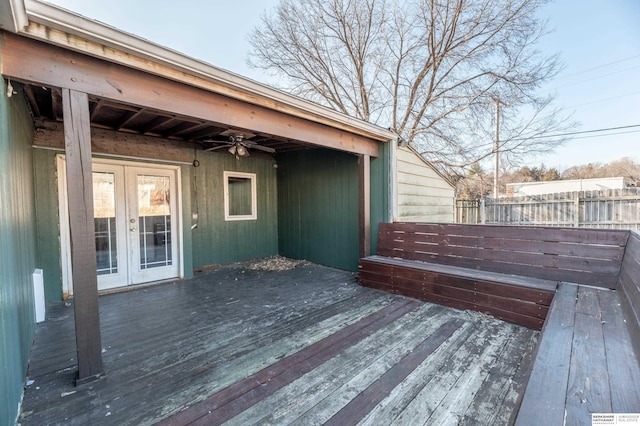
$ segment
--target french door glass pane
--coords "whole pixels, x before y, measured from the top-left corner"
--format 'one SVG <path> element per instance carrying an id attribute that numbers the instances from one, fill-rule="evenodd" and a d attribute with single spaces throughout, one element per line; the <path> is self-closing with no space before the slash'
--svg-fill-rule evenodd
<path id="1" fill-rule="evenodd" d="M 146 269 L 172 265 L 170 195 L 170 178 L 166 176 L 137 175 L 140 252 L 140 269 Z"/>
<path id="2" fill-rule="evenodd" d="M 93 172 L 94 212 L 95 239 L 96 249 L 97 275 L 101 275 L 114 274 L 118 272 L 116 235 L 115 183 L 115 178 L 114 173 L 108 172 Z"/>

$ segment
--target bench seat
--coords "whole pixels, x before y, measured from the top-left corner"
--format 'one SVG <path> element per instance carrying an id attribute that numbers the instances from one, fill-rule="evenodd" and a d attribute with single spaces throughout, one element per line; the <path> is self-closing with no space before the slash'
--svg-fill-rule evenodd
<path id="1" fill-rule="evenodd" d="M 359 280 L 361 285 L 461 309 L 470 309 L 491 314 L 498 318 L 536 329 L 541 329 L 557 287 L 557 281 L 493 272 L 484 271 L 455 266 L 373 255 L 360 260 Z"/>
<path id="2" fill-rule="evenodd" d="M 360 284 L 457 308 L 477 310 L 520 325 L 541 330 L 558 282 L 562 281 L 616 289 L 629 232 L 620 230 L 575 229 L 565 228 L 521 227 L 424 223 L 380 223 L 379 228 L 377 256 L 370 256 L 360 260 L 359 267 Z"/>
<path id="3" fill-rule="evenodd" d="M 562 282 L 559 287 L 542 332 L 529 381 L 523 396 L 515 424 L 519 426 L 538 425 L 591 424 L 591 413 L 640 413 L 640 365 L 632 343 L 632 338 L 621 305 L 620 292 L 572 284 Z"/>

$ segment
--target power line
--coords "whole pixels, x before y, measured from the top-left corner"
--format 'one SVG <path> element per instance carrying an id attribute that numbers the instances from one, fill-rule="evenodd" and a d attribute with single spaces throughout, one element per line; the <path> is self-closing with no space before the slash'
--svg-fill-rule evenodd
<path id="1" fill-rule="evenodd" d="M 632 125 L 622 126 L 616 127 L 596 129 L 581 131 L 570 132 L 558 134 L 548 135 L 533 136 L 526 138 L 518 138 L 518 140 L 531 139 L 543 139 L 554 138 L 558 137 L 571 136 L 583 134 L 598 133 L 610 131 L 621 130 L 633 128 L 640 128 L 640 124 L 636 124 Z"/>
<path id="2" fill-rule="evenodd" d="M 620 63 L 632 60 L 640 57 L 640 55 L 636 55 L 629 57 L 618 60 L 603 64 L 593 67 L 578 71 L 566 75 L 558 76 L 557 79 L 562 79 L 572 77 L 576 75 L 583 74 L 588 72 Z"/>
<path id="3" fill-rule="evenodd" d="M 601 134 L 593 135 L 581 136 L 573 138 L 572 139 L 572 140 L 583 139 L 601 137 L 605 137 L 618 135 L 636 133 L 640 133 L 640 130 L 631 130 L 629 131 L 620 132 Z"/>

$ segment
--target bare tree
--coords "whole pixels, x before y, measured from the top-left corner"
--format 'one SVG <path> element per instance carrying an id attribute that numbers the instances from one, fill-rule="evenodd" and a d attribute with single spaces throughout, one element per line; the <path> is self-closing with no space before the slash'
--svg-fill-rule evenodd
<path id="1" fill-rule="evenodd" d="M 450 167 L 466 167 L 493 153 L 492 117 L 496 98 L 505 105 L 502 109 L 500 151 L 509 161 L 552 149 L 563 141 L 546 135 L 565 132 L 571 124 L 556 111 L 551 111 L 553 97 L 537 95 L 541 85 L 557 74 L 560 66 L 558 56 L 545 56 L 535 48 L 546 29 L 535 13 L 546 0 L 282 0 L 272 13 L 263 16 L 262 24 L 249 35 L 253 51 L 248 63 L 278 76 L 281 88 L 365 120 L 390 128 L 414 146 L 429 160 Z"/>

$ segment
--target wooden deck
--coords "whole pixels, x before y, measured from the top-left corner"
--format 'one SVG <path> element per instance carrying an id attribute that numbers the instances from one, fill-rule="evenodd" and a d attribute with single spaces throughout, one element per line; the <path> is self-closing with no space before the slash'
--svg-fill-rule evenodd
<path id="1" fill-rule="evenodd" d="M 24 425 L 65 424 L 221 424 L 390 424 L 507 424 L 514 412 L 531 367 L 531 356 L 540 333 L 475 312 L 465 312 L 357 286 L 354 274 L 309 264 L 285 271 L 253 271 L 240 264 L 201 273 L 195 279 L 99 297 L 106 379 L 77 389 L 73 384 L 76 368 L 73 308 L 62 303 L 50 307 L 47 321 L 38 326 L 30 366 L 20 422 Z"/>

